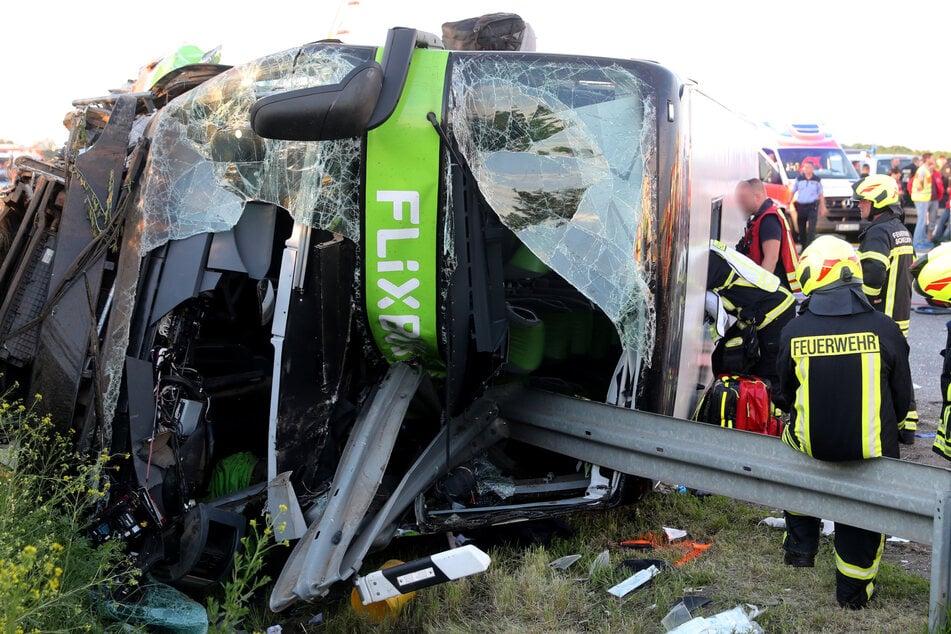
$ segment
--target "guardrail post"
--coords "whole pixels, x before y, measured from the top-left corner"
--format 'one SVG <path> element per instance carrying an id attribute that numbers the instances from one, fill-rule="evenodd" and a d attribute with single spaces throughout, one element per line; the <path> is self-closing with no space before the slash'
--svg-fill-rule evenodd
<path id="1" fill-rule="evenodd" d="M 933 633 L 945 632 L 949 625 L 948 616 L 951 605 L 949 605 L 949 590 L 951 590 L 951 492 L 945 491 L 938 494 L 936 502 L 936 509 L 934 517 L 934 532 L 932 558 L 929 629 Z"/>

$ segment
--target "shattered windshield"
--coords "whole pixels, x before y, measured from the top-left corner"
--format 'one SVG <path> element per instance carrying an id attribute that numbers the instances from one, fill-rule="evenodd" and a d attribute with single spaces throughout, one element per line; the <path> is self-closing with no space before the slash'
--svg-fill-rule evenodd
<path id="1" fill-rule="evenodd" d="M 643 213 L 650 213 L 652 196 L 651 159 L 654 153 L 656 124 L 651 87 L 629 70 L 609 60 L 480 54 L 455 56 L 452 72 L 450 119 L 454 136 L 487 201 L 499 217 L 533 253 L 590 299 L 618 326 L 625 347 L 642 353 L 647 359 L 653 344 L 653 301 L 648 282 L 648 273 L 634 255 Z"/>
<path id="2" fill-rule="evenodd" d="M 237 222 L 248 200 L 274 203 L 290 211 L 297 221 L 336 231 L 356 241 L 359 237 L 359 138 L 316 143 L 263 139 L 252 132 L 248 118 L 252 105 L 263 96 L 300 88 L 338 83 L 351 69 L 372 58 L 375 49 L 317 43 L 271 55 L 227 71 L 169 103 L 156 117 L 151 135 L 152 145 L 139 200 L 143 219 L 141 248 L 143 254 L 172 239 L 182 239 L 200 233 L 230 230 Z"/>

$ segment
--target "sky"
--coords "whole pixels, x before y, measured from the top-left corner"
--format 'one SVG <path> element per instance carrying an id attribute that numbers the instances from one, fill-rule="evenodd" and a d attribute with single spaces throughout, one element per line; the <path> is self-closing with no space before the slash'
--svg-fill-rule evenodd
<path id="1" fill-rule="evenodd" d="M 164 0 L 148 11 L 146 3 L 104 2 L 92 13 L 77 12 L 76 4 L 47 0 L 41 20 L 17 20 L 3 31 L 6 73 L 0 88 L 0 137 L 27 144 L 49 138 L 60 144 L 66 136 L 61 122 L 73 99 L 102 95 L 137 75 L 139 67 L 185 43 L 208 49 L 221 45 L 222 63 L 235 64 L 326 37 L 339 28 L 348 32 L 342 39 L 353 44 L 382 44 L 389 26 L 408 26 L 440 34 L 442 22 L 498 11 L 518 12 L 536 30 L 538 51 L 649 59 L 667 66 L 731 108 L 757 121 L 822 123 L 843 143 L 904 144 L 916 149 L 951 149 L 951 78 L 951 1 L 888 4 L 858 0 L 786 1 L 587 0 L 579 3 L 532 0 L 472 0 L 462 3 L 428 0 L 331 0 L 210 3 L 199 0 Z"/>

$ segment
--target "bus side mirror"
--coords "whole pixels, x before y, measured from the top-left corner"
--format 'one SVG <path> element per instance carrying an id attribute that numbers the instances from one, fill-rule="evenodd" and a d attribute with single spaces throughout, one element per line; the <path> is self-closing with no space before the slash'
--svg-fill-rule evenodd
<path id="1" fill-rule="evenodd" d="M 250 112 L 251 127 L 257 135 L 265 138 L 296 141 L 324 141 L 358 137 L 363 135 L 380 98 L 384 75 L 382 66 L 375 62 L 368 62 L 352 70 L 339 84 L 294 90 L 265 97 L 256 102 Z"/>

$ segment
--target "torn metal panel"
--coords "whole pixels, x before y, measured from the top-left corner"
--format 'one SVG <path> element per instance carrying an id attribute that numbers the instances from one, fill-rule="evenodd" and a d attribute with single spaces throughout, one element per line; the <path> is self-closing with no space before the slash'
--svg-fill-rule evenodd
<path id="1" fill-rule="evenodd" d="M 631 71 L 613 61 L 483 54 L 453 56 L 449 111 L 452 132 L 488 203 L 507 227 L 545 263 L 598 305 L 617 326 L 625 346 L 649 357 L 653 345 L 654 310 L 647 269 L 635 256 L 642 217 L 651 213 L 651 161 L 657 141 L 652 88 Z"/>
<path id="2" fill-rule="evenodd" d="M 185 238 L 198 233 L 226 231 L 235 225 L 243 212 L 245 202 L 252 200 L 274 203 L 290 211 L 296 221 L 337 232 L 355 241 L 359 239 L 360 143 L 358 138 L 314 143 L 262 139 L 251 130 L 248 113 L 256 100 L 271 93 L 336 83 L 356 66 L 372 58 L 375 49 L 317 43 L 271 55 L 230 69 L 170 102 L 156 117 L 151 133 L 153 144 L 140 200 L 143 217 L 143 233 L 140 247 L 142 254 L 170 240 Z"/>
<path id="3" fill-rule="evenodd" d="M 323 513 L 310 527 L 296 546 L 275 585 L 271 599 L 271 608 L 278 612 L 300 598 L 309 600 L 326 594 L 330 586 L 350 575 L 349 570 L 341 575 L 341 564 L 351 543 L 359 533 L 361 524 L 380 485 L 407 410 L 422 380 L 422 374 L 418 368 L 401 363 L 392 366 L 369 399 L 355 424 L 342 455 L 331 488 L 333 492 Z"/>
<path id="4" fill-rule="evenodd" d="M 71 167 L 65 207 L 60 224 L 50 274 L 48 301 L 51 309 L 41 328 L 31 389 L 46 396 L 45 405 L 56 420 L 71 425 L 81 380 L 95 331 L 97 303 L 109 244 L 101 230 L 108 225 L 117 209 L 127 157 L 129 136 L 135 112 L 135 98 L 118 99 L 101 134 L 94 145 L 77 157 Z"/>

